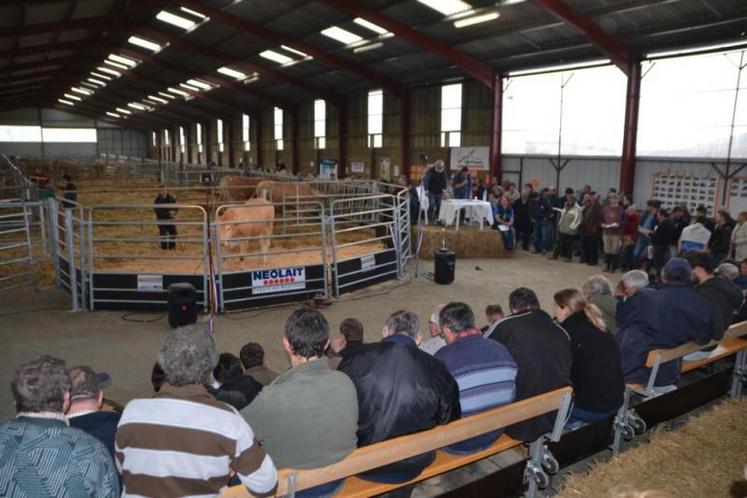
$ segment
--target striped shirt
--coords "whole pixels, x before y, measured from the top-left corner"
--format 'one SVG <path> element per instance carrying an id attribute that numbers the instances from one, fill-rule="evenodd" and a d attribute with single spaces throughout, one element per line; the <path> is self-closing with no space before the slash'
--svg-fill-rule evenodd
<path id="1" fill-rule="evenodd" d="M 466 417 L 513 402 L 515 395 L 515 380 L 517 373 L 517 365 L 506 348 L 497 342 L 484 338 L 479 330 L 460 333 L 457 340 L 439 350 L 434 356 L 443 362 L 458 384 L 462 417 Z M 445 450 L 456 453 L 466 454 L 478 451 L 490 445 L 502 434 L 503 430 L 497 430 L 445 448 Z"/>
<path id="2" fill-rule="evenodd" d="M 273 490 L 277 482 L 276 469 L 271 459 L 255 441 L 253 431 L 234 408 L 211 397 L 204 387 L 195 385 L 176 387 L 165 383 L 153 399 L 134 399 L 125 408 L 118 427 L 115 444 L 117 466 L 122 475 L 123 490 L 122 497 L 215 497 L 229 481 L 233 469 L 242 483 L 255 494 L 266 494 Z"/>

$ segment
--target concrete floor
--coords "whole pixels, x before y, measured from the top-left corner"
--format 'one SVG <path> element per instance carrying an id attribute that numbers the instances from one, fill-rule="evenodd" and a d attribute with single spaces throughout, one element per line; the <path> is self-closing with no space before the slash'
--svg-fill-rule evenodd
<path id="1" fill-rule="evenodd" d="M 159 347 L 169 329 L 165 315 L 150 314 L 98 311 L 93 313 L 69 311 L 69 295 L 58 289 L 34 291 L 29 289 L 0 294 L 0 314 L 4 347 L 0 351 L 0 419 L 13 417 L 14 409 L 8 385 L 16 366 L 40 354 L 51 354 L 65 359 L 69 365 L 86 364 L 111 374 L 112 382 L 106 393 L 107 397 L 125 403 L 131 398 L 151 395 L 150 372 Z M 543 308 L 552 312 L 552 293 L 566 287 L 579 287 L 587 277 L 602 270 L 579 264 L 547 260 L 543 257 L 519 251 L 509 259 L 464 259 L 457 262 L 455 283 L 444 286 L 436 284 L 422 274 L 433 271 L 433 261 L 421 261 L 419 278 L 413 278 L 414 263 L 409 265 L 410 275 L 405 281 L 385 283 L 345 297 L 323 311 L 336 335 L 339 323 L 346 317 L 356 317 L 364 324 L 367 342 L 379 341 L 383 323 L 389 314 L 399 309 L 411 309 L 420 315 L 424 328 L 433 306 L 455 300 L 468 302 L 475 311 L 480 326 L 484 324 L 483 309 L 489 303 L 499 303 L 506 309 L 509 292 L 519 286 L 528 286 L 538 292 Z M 285 307 L 219 316 L 216 321 L 216 336 L 219 349 L 237 354 L 243 343 L 254 341 L 264 344 L 268 365 L 279 371 L 290 366 L 281 345 L 283 325 L 290 311 L 299 305 Z M 150 322 L 126 321 L 158 319 Z"/>

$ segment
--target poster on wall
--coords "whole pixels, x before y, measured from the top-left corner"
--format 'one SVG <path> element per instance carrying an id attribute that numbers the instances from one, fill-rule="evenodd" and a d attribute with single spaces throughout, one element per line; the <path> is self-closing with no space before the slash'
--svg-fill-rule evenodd
<path id="1" fill-rule="evenodd" d="M 713 176 L 699 176 L 693 173 L 671 172 L 656 173 L 652 178 L 653 186 L 653 199 L 660 201 L 663 208 L 670 209 L 681 204 L 686 204 L 692 213 L 698 205 L 704 205 L 710 213 L 714 213 L 717 207 L 719 188 L 719 183 L 717 178 Z"/>
<path id="2" fill-rule="evenodd" d="M 365 171 L 365 163 L 362 161 L 353 161 L 351 164 L 351 172 L 354 173 L 364 173 Z"/>
<path id="3" fill-rule="evenodd" d="M 320 179 L 327 180 L 331 179 L 335 179 L 338 177 L 337 172 L 337 163 L 336 159 L 321 159 L 319 163 L 319 173 Z"/>
<path id="4" fill-rule="evenodd" d="M 379 164 L 379 176 L 382 180 L 387 181 L 391 181 L 391 158 L 381 158 Z"/>
<path id="5" fill-rule="evenodd" d="M 453 171 L 465 166 L 472 170 L 485 171 L 489 171 L 490 167 L 490 148 L 487 146 L 478 146 L 474 147 L 457 147 L 451 148 L 450 155 L 450 166 Z"/>

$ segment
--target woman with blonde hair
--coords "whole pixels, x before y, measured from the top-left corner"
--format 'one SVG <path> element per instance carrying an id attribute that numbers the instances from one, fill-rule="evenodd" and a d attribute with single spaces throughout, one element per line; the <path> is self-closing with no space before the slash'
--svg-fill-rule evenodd
<path id="1" fill-rule="evenodd" d="M 571 381 L 574 389 L 574 406 L 568 424 L 572 429 L 584 422 L 592 423 L 605 419 L 615 414 L 622 403 L 625 386 L 618 345 L 613 335 L 607 331 L 607 326 L 600 310 L 597 306 L 587 302 L 581 292 L 575 289 L 564 289 L 554 294 L 555 312 L 556 319 L 567 332 L 571 341 L 572 355 Z"/>

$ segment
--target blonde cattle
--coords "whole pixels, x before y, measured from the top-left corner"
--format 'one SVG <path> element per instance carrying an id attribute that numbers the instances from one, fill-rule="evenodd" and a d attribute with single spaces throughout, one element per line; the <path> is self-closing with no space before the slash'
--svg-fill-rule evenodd
<path id="1" fill-rule="evenodd" d="M 267 262 L 267 256 L 271 243 L 270 237 L 273 232 L 274 214 L 274 206 L 266 200 L 257 198 L 248 200 L 241 206 L 227 208 L 219 217 L 219 223 L 220 239 L 224 247 L 235 248 L 238 244 L 242 254 L 247 253 L 249 248 L 249 240 L 235 240 L 250 237 L 268 237 L 260 239 L 259 244 L 262 255 L 263 264 Z"/>
<path id="2" fill-rule="evenodd" d="M 237 176 L 223 176 L 220 182 L 220 200 L 225 202 L 240 201 L 244 201 L 250 199 L 255 191 L 257 184 L 261 182 L 263 178 L 257 178 Z"/>
<path id="3" fill-rule="evenodd" d="M 256 197 L 264 197 L 275 203 L 288 202 L 295 200 L 296 197 L 308 197 L 320 195 L 320 192 L 309 185 L 310 184 L 295 182 L 281 182 L 269 180 L 262 180 L 256 187 Z"/>

